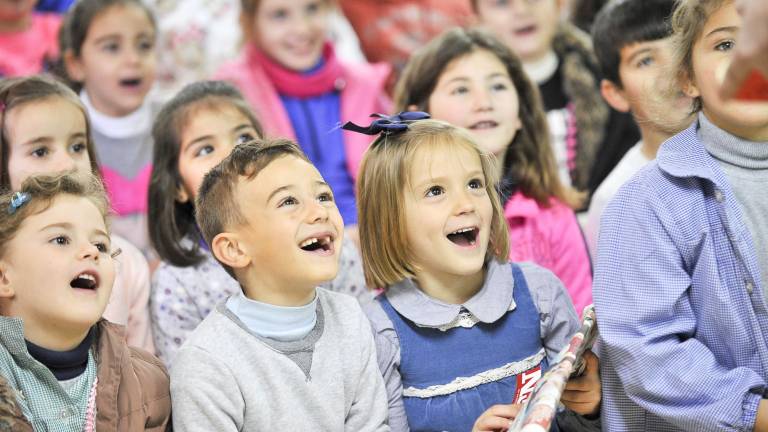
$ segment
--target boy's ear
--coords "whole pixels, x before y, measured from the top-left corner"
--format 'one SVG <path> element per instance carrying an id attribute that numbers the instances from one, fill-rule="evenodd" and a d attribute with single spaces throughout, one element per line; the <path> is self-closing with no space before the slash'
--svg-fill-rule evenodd
<path id="1" fill-rule="evenodd" d="M 235 269 L 243 268 L 250 264 L 251 258 L 243 247 L 237 234 L 224 232 L 219 234 L 213 238 L 210 245 L 211 251 L 220 262 Z"/>
<path id="2" fill-rule="evenodd" d="M 631 109 L 630 103 L 626 96 L 625 92 L 615 83 L 606 79 L 602 79 L 600 89 L 603 97 L 610 106 L 616 110 L 622 112 L 629 112 Z"/>
<path id="3" fill-rule="evenodd" d="M 6 264 L 4 262 L 0 262 L 0 298 L 12 299 L 15 295 L 15 290 L 12 285 L 8 277 L 8 273 Z"/>
<path id="4" fill-rule="evenodd" d="M 81 60 L 75 56 L 72 50 L 70 48 L 64 52 L 63 56 L 64 64 L 67 74 L 73 81 L 80 82 L 84 81 L 85 75 L 83 66 Z"/>

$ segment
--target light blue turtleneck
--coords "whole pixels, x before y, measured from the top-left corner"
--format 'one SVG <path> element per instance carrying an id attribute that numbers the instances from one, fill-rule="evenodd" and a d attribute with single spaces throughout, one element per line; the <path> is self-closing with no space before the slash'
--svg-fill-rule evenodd
<path id="1" fill-rule="evenodd" d="M 227 300 L 226 307 L 246 325 L 248 329 L 260 336 L 286 342 L 297 341 L 308 335 L 315 326 L 317 318 L 317 293 L 310 303 L 302 306 L 292 307 L 277 306 L 249 299 L 241 291 Z"/>

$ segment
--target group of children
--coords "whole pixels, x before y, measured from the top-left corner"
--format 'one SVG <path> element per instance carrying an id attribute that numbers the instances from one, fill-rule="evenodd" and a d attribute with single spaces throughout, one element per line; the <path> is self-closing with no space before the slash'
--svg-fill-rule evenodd
<path id="1" fill-rule="evenodd" d="M 139 0 L 77 0 L 65 15 L 57 41 L 60 60 L 49 67 L 63 79 L 37 75 L 0 80 L 0 426 L 23 430 L 194 430 L 506 430 L 533 387 L 579 326 L 578 313 L 594 299 L 601 338 L 595 355 L 588 351 L 584 375 L 569 380 L 553 427 L 559 430 L 768 430 L 768 312 L 763 281 L 768 275 L 768 233 L 761 218 L 768 213 L 768 104 L 723 100 L 718 91 L 742 22 L 734 2 L 726 0 L 613 0 L 595 18 L 591 40 L 561 20 L 561 0 L 476 0 L 470 3 L 483 28 L 449 28 L 412 54 L 398 77 L 391 100 L 386 92 L 391 67 L 379 64 L 353 64 L 338 58 L 329 34 L 330 0 L 241 0 L 242 57 L 221 67 L 214 80 L 190 83 L 162 104 L 154 96 L 157 26 L 152 9 Z M 9 19 L 10 2 L 29 20 L 33 3 L 0 1 L 0 21 Z M 584 236 L 576 213 L 588 209 Z"/>

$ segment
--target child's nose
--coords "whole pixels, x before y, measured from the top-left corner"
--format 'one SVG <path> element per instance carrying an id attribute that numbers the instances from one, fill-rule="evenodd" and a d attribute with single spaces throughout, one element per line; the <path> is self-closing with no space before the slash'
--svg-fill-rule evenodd
<path id="1" fill-rule="evenodd" d="M 317 201 L 312 201 L 308 208 L 308 215 L 307 219 L 312 223 L 321 222 L 327 220 L 329 215 L 329 211 L 327 206 Z"/>
<path id="2" fill-rule="evenodd" d="M 90 243 L 86 243 L 82 248 L 80 254 L 80 258 L 86 260 L 91 260 L 98 261 L 100 253 L 97 246 Z"/>
<path id="3" fill-rule="evenodd" d="M 457 195 L 455 199 L 454 206 L 454 212 L 456 215 L 460 215 L 474 212 L 475 208 L 475 204 L 473 199 L 468 192 L 464 192 Z"/>
<path id="4" fill-rule="evenodd" d="M 75 162 L 73 158 L 69 156 L 62 155 L 56 159 L 54 169 L 55 172 L 66 172 L 74 170 L 76 166 Z"/>
<path id="5" fill-rule="evenodd" d="M 135 64 L 140 62 L 142 58 L 142 55 L 137 48 L 129 48 L 125 50 L 125 61 L 130 64 Z"/>
<path id="6" fill-rule="evenodd" d="M 493 108 L 493 106 L 490 94 L 486 89 L 482 89 L 475 92 L 473 100 L 473 106 L 475 110 L 489 110 Z"/>

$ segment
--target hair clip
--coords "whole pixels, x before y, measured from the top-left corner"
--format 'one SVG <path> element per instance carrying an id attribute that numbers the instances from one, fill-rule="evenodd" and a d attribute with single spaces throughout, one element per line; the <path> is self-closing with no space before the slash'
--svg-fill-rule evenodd
<path id="1" fill-rule="evenodd" d="M 15 192 L 12 197 L 8 209 L 8 214 L 13 214 L 31 199 L 31 194 L 24 192 Z"/>
<path id="2" fill-rule="evenodd" d="M 431 118 L 428 113 L 419 111 L 405 111 L 393 116 L 388 116 L 381 114 L 372 114 L 370 118 L 377 118 L 369 126 L 365 127 L 349 122 L 345 123 L 342 127 L 342 129 L 369 135 L 375 135 L 382 134 L 388 136 L 406 131 L 410 122 L 427 119 Z"/>
<path id="3" fill-rule="evenodd" d="M 113 257 L 113 259 L 122 254 L 122 249 L 120 248 L 116 248 L 110 255 L 112 259 Z"/>

